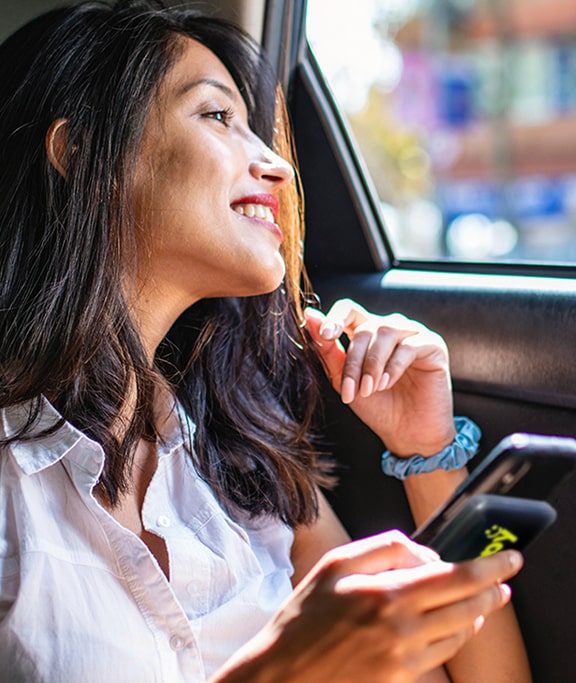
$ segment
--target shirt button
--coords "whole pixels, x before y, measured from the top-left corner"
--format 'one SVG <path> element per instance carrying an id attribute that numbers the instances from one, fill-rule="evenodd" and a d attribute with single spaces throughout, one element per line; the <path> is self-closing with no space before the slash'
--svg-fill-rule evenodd
<path id="1" fill-rule="evenodd" d="M 173 635 L 170 639 L 170 646 L 174 651 L 178 651 L 183 649 L 185 646 L 185 640 L 180 637 L 176 635 Z"/>
<path id="2" fill-rule="evenodd" d="M 171 523 L 170 518 L 164 515 L 162 515 L 157 518 L 157 526 L 165 528 L 170 527 Z"/>

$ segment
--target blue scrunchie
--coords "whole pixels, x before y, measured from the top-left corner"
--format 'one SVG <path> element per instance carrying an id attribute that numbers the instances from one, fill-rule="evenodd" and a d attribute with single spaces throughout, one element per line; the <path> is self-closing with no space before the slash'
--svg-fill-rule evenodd
<path id="1" fill-rule="evenodd" d="M 439 469 L 450 470 L 459 469 L 465 466 L 477 452 L 481 435 L 481 431 L 477 424 L 467 417 L 455 417 L 454 422 L 457 433 L 454 441 L 439 453 L 429 457 L 424 457 L 420 455 L 415 455 L 408 458 L 402 458 L 395 456 L 388 451 L 383 452 L 381 464 L 383 472 L 387 475 L 403 480 L 413 474 L 428 473 Z"/>

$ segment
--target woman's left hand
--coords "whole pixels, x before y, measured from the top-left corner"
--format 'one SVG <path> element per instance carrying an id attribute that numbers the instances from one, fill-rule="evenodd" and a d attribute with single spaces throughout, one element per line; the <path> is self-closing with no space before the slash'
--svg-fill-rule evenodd
<path id="1" fill-rule="evenodd" d="M 410 456 L 417 453 L 425 456 L 437 453 L 452 441 L 455 434 L 453 418 L 452 392 L 447 348 L 443 339 L 423 325 L 398 314 L 379 316 L 370 313 L 357 303 L 347 299 L 336 301 L 326 316 L 315 309 L 305 309 L 306 327 L 317 347 L 333 387 L 363 422 L 375 432 L 396 456 Z M 346 351 L 338 339 L 344 332 L 350 340 Z"/>

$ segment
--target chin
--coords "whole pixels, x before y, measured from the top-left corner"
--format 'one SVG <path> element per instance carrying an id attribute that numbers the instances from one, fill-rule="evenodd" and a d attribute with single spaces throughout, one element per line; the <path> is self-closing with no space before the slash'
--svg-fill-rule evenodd
<path id="1" fill-rule="evenodd" d="M 286 272 L 284 261 L 278 253 L 278 257 L 271 265 L 270 269 L 263 273 L 261 278 L 252 283 L 252 295 L 257 295 L 268 294 L 274 291 L 283 283 Z"/>
<path id="2" fill-rule="evenodd" d="M 260 283 L 256 286 L 252 287 L 250 292 L 246 292 L 243 296 L 255 296 L 269 294 L 273 292 L 279 288 L 283 283 L 284 279 L 284 275 L 281 277 L 275 279 Z"/>

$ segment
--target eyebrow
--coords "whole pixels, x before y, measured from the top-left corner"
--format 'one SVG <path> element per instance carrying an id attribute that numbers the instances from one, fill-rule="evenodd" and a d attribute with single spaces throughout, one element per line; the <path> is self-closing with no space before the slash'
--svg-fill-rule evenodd
<path id="1" fill-rule="evenodd" d="M 178 98 L 182 97 L 195 88 L 200 86 L 207 85 L 216 88 L 226 94 L 231 100 L 236 101 L 237 99 L 237 95 L 234 90 L 223 83 L 215 79 L 206 77 L 207 78 L 201 78 L 194 81 L 184 83 L 184 84 L 176 90 L 176 97 Z"/>

